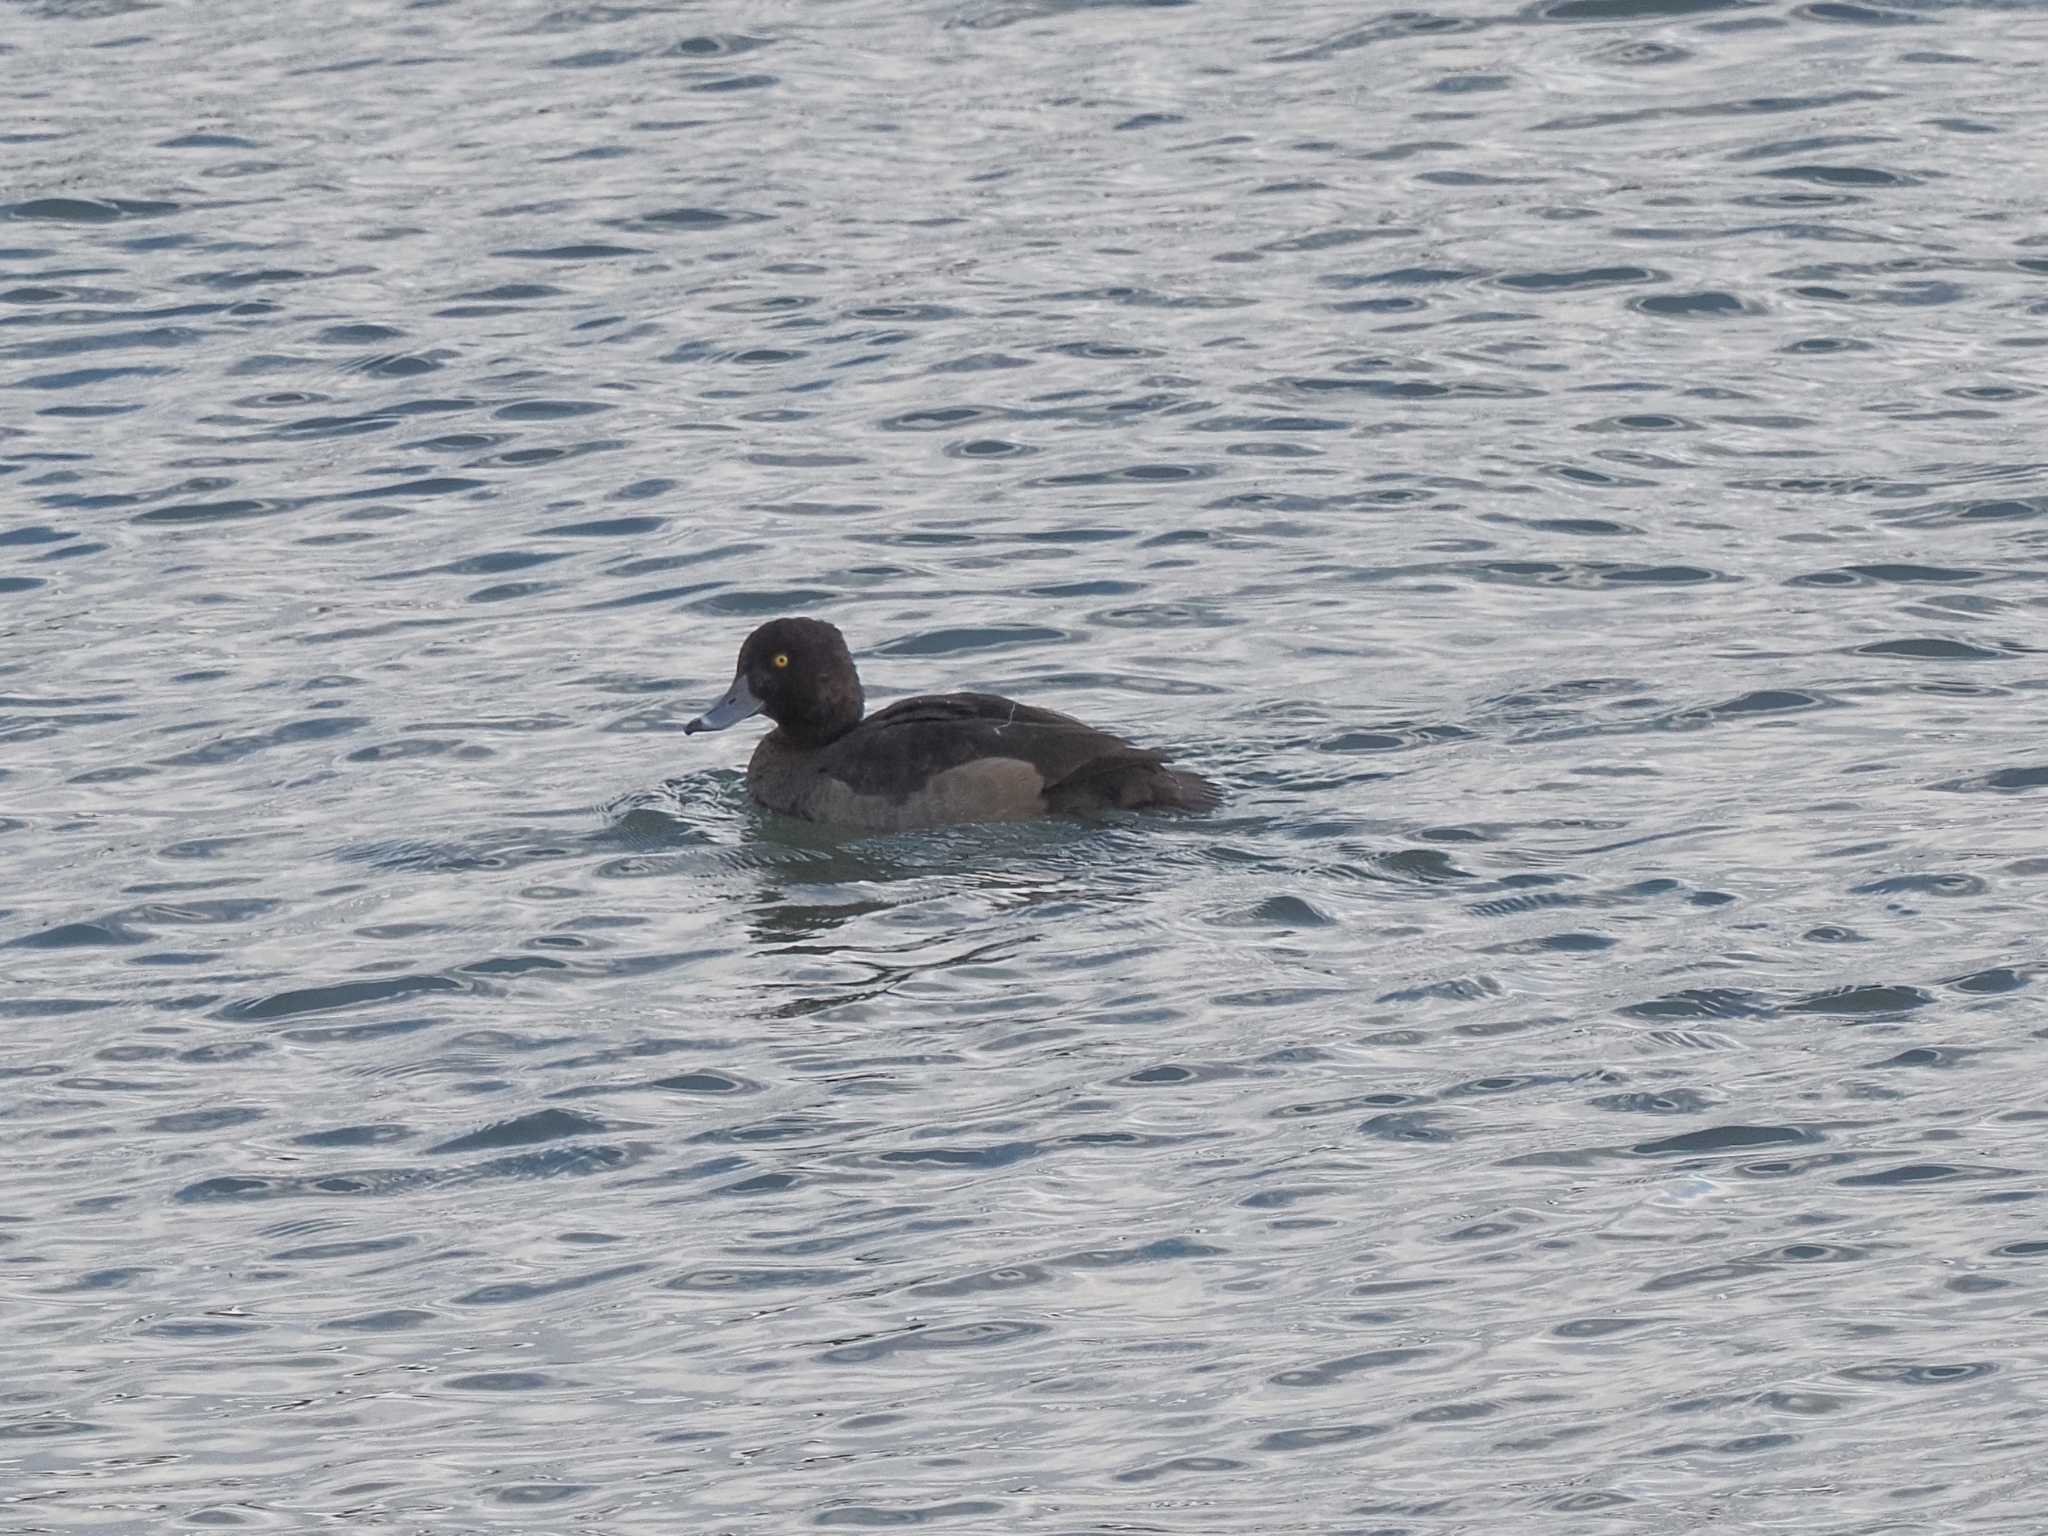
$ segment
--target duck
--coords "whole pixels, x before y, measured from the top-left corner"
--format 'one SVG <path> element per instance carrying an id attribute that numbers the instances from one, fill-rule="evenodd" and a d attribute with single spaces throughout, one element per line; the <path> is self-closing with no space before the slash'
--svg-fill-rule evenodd
<path id="1" fill-rule="evenodd" d="M 767 810 L 821 824 L 865 832 L 892 832 L 954 824 L 1062 817 L 1096 819 L 1108 811 L 1208 811 L 1221 802 L 1219 787 L 1199 774 L 1168 767 L 1166 756 L 1058 712 L 986 693 L 919 694 L 869 714 L 854 659 L 839 628 L 815 617 L 782 617 L 760 625 L 741 644 L 733 684 L 715 704 L 684 726 L 685 734 L 723 730 L 759 714 L 776 726 L 756 745 L 745 778 L 752 799 Z"/>

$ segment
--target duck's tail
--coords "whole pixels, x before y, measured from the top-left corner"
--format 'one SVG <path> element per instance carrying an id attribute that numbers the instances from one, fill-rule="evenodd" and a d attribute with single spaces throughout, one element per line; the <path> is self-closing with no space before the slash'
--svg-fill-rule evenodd
<path id="1" fill-rule="evenodd" d="M 1213 781 L 1192 772 L 1163 768 L 1154 774 L 1153 797 L 1148 804 L 1156 808 L 1203 812 L 1214 810 L 1222 801 L 1222 791 Z"/>
<path id="2" fill-rule="evenodd" d="M 1134 751 L 1130 755 L 1098 760 L 1045 792 L 1049 805 L 1057 811 L 1087 815 L 1110 809 L 1208 811 L 1220 805 L 1223 793 L 1215 783 L 1197 774 L 1167 767 L 1155 754 Z"/>

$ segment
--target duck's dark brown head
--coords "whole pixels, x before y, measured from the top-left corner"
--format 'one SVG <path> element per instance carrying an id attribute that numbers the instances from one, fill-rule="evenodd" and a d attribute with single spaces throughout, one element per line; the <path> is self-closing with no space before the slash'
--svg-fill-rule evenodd
<path id="1" fill-rule="evenodd" d="M 758 627 L 741 646 L 734 684 L 718 702 L 684 728 L 686 733 L 721 730 L 757 713 L 768 715 L 796 747 L 815 748 L 833 741 L 860 723 L 865 699 L 852 657 L 838 628 L 827 622 L 806 618 L 778 618 Z"/>

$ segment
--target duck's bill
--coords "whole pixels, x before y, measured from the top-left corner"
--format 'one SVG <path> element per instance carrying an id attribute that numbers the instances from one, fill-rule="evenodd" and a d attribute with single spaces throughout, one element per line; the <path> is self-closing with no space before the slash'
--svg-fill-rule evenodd
<path id="1" fill-rule="evenodd" d="M 685 734 L 722 730 L 758 713 L 764 706 L 748 686 L 745 676 L 736 677 L 730 689 L 716 704 L 685 726 Z"/>

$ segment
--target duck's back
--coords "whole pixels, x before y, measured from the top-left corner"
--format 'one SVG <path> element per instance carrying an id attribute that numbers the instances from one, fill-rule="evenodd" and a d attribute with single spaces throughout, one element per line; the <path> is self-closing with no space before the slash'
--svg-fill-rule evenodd
<path id="1" fill-rule="evenodd" d="M 1109 809 L 1210 809 L 1220 797 L 1208 780 L 1164 766 L 1167 759 L 1069 716 L 992 695 L 959 693 L 906 698 L 868 717 L 847 734 L 815 751 L 799 751 L 773 733 L 763 741 L 749 770 L 750 786 L 762 804 L 811 819 L 879 831 L 961 822 L 1021 819 L 1050 814 L 1090 814 Z"/>

